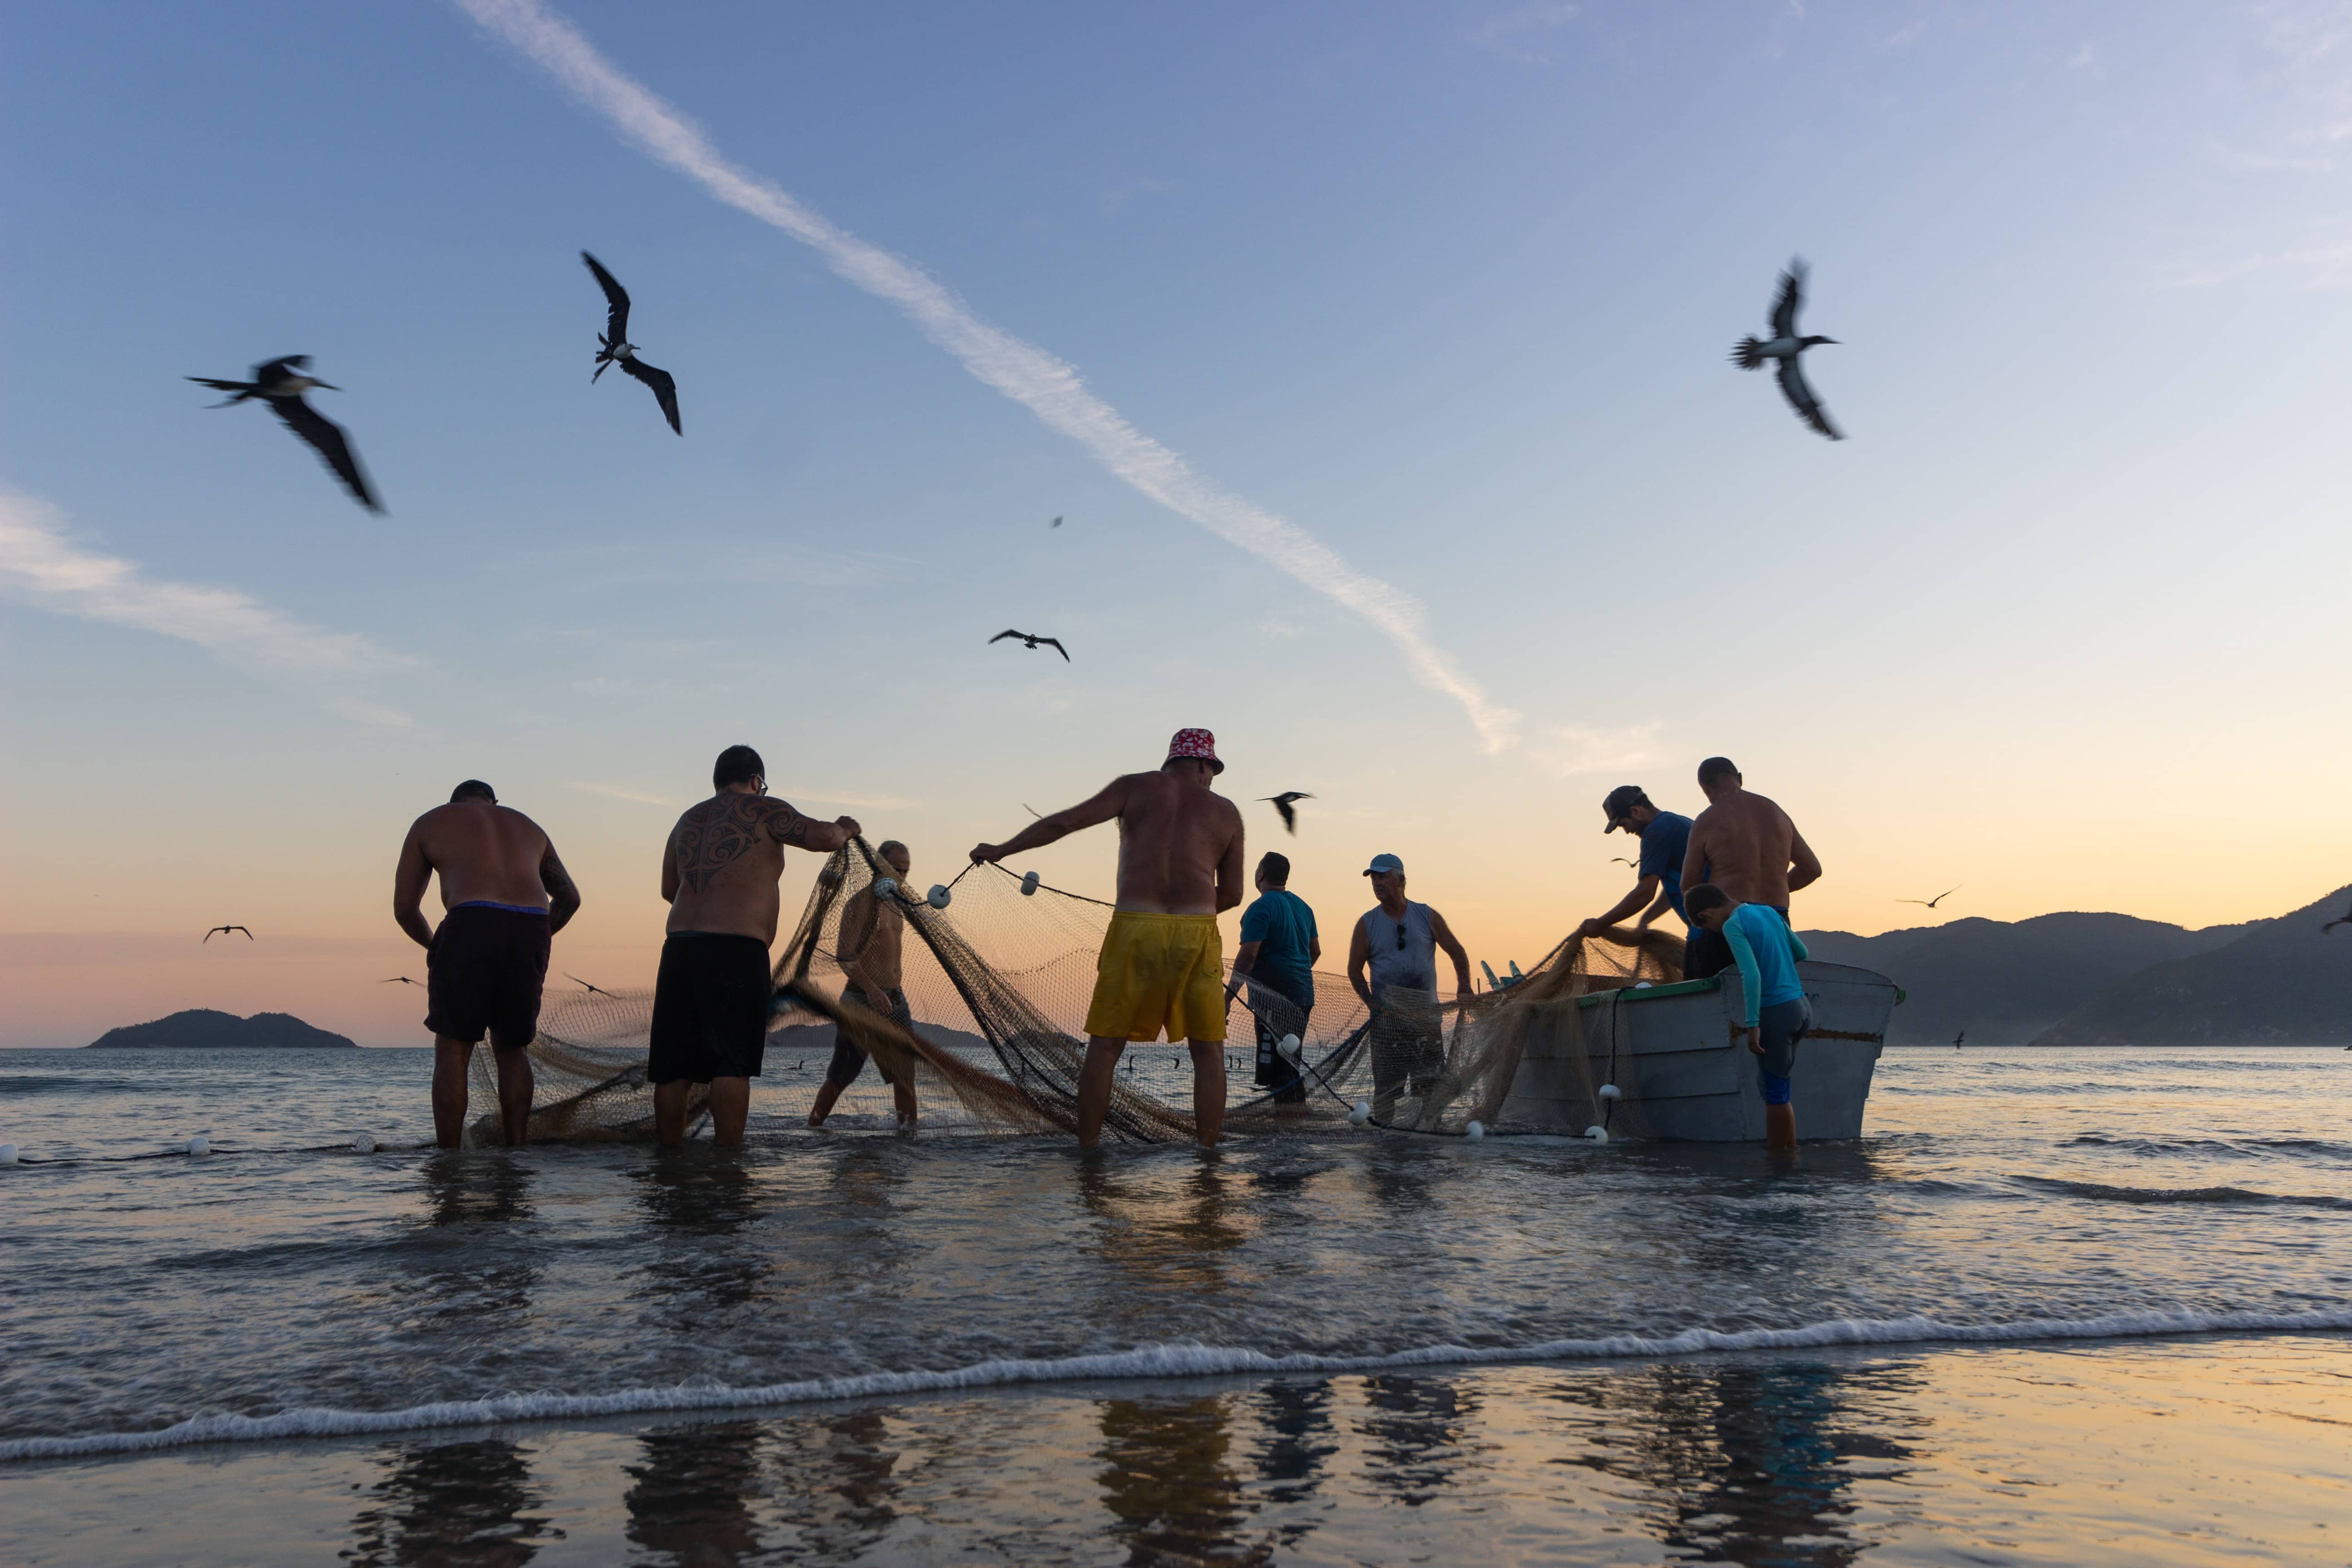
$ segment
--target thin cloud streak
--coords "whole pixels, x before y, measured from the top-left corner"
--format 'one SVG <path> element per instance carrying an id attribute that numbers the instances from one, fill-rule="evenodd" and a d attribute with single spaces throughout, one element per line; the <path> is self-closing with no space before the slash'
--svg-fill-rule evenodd
<path id="1" fill-rule="evenodd" d="M 301 676 L 367 674 L 405 663 L 355 634 L 332 632 L 295 619 L 236 590 L 152 579 L 133 562 L 85 550 L 68 538 L 60 513 L 47 503 L 22 494 L 0 492 L 0 581 L 12 587 L 20 600 L 62 613 L 176 638 L 240 661 Z M 368 722 L 406 727 L 407 716 L 357 698 L 342 698 L 332 703 L 340 710 Z"/>
<path id="2" fill-rule="evenodd" d="M 978 318 L 955 296 L 913 264 L 846 233 L 777 187 L 727 163 L 699 130 L 602 56 L 570 22 L 535 0 L 453 0 L 471 18 L 546 69 L 650 155 L 703 185 L 713 196 L 810 246 L 847 282 L 899 308 L 933 342 L 957 358 L 975 378 L 1026 407 L 1050 427 L 1078 442 L 1109 471 L 1148 497 L 1360 614 L 1391 639 L 1420 682 L 1461 702 L 1490 753 L 1514 742 L 1519 715 L 1488 701 L 1482 689 L 1429 640 L 1422 604 L 1391 585 L 1357 571 L 1306 531 L 1202 477 L 1178 454 L 1140 433 L 1086 387 L 1075 366 Z"/>

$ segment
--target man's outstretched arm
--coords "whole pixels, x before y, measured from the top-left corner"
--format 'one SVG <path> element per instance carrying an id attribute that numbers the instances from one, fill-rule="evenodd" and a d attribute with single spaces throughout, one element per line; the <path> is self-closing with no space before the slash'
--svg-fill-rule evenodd
<path id="1" fill-rule="evenodd" d="M 845 815 L 828 824 L 803 815 L 784 801 L 771 800 L 767 825 L 769 833 L 782 844 L 829 854 L 843 847 L 862 831 L 861 824 Z"/>
<path id="2" fill-rule="evenodd" d="M 540 868 L 540 878 L 551 899 L 550 920 L 550 934 L 560 931 L 581 907 L 582 900 L 578 889 L 550 841 Z"/>
<path id="3" fill-rule="evenodd" d="M 992 862 L 1026 850 L 1052 844 L 1074 832 L 1117 818 L 1125 808 L 1129 779 L 1123 776 L 1108 785 L 1095 796 L 1076 805 L 1043 816 L 1003 844 L 980 844 L 970 854 L 974 863 Z"/>
<path id="4" fill-rule="evenodd" d="M 424 916 L 421 906 L 433 869 L 424 852 L 416 827 L 412 826 L 401 852 L 395 873 L 393 910 L 396 923 L 414 941 L 429 950 L 435 934 L 433 925 Z"/>
<path id="5" fill-rule="evenodd" d="M 1633 889 L 1609 910 L 1582 923 L 1575 933 L 1580 938 L 1618 924 L 1655 900 L 1662 899 L 1661 878 L 1654 873 L 1642 876 Z M 1657 911 L 1654 907 L 1645 918 L 1654 918 Z"/>

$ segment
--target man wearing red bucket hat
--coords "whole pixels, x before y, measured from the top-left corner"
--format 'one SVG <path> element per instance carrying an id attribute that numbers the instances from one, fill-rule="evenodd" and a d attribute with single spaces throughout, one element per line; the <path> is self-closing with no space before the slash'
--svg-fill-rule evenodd
<path id="1" fill-rule="evenodd" d="M 1044 816 L 1003 844 L 980 844 L 970 852 L 973 862 L 993 862 L 1115 818 L 1121 828 L 1117 906 L 1098 958 L 1097 977 L 1086 1025 L 1090 1043 L 1079 1082 L 1079 1141 L 1082 1150 L 1097 1146 L 1108 1106 L 1116 1067 L 1129 1041 L 1186 1038 L 1193 1062 L 1195 1124 L 1202 1145 L 1215 1145 L 1221 1131 L 1225 1096 L 1223 1045 L 1226 1037 L 1222 946 L 1215 917 L 1241 903 L 1244 888 L 1244 829 L 1238 808 L 1211 788 L 1223 767 L 1208 729 L 1178 730 L 1159 771 L 1124 775 L 1079 805 Z"/>

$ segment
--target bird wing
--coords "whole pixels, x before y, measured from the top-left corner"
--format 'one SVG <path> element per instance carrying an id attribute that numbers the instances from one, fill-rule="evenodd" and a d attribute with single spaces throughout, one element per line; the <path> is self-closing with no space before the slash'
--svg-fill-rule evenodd
<path id="1" fill-rule="evenodd" d="M 1035 639 L 1032 646 L 1051 646 L 1065 658 L 1066 662 L 1070 662 L 1069 656 L 1059 640 L 1053 637 L 1040 637 Z"/>
<path id="2" fill-rule="evenodd" d="M 991 644 L 1010 638 L 1023 638 L 1026 635 L 1016 630 L 1007 629 L 987 640 Z"/>
<path id="3" fill-rule="evenodd" d="M 1930 901 L 1930 907 L 1940 903 L 1943 899 L 1949 897 L 1951 893 L 1958 890 L 1957 886 L 1935 897 L 1937 898 Z"/>
<path id="4" fill-rule="evenodd" d="M 1795 337 L 1797 317 L 1802 303 L 1806 268 L 1801 259 L 1793 261 L 1781 276 L 1780 290 L 1770 315 L 1770 323 L 1776 337 L 1786 338 Z"/>
<path id="5" fill-rule="evenodd" d="M 633 356 L 619 361 L 619 369 L 649 387 L 654 392 L 671 429 L 683 436 L 674 378 L 667 373 Z"/>
<path id="6" fill-rule="evenodd" d="M 1790 404 L 1806 424 L 1818 433 L 1832 440 L 1843 439 L 1842 433 L 1832 424 L 1824 408 L 1804 377 L 1797 356 L 1792 354 L 1776 362 L 1775 372 L 1780 386 Z"/>
<path id="7" fill-rule="evenodd" d="M 354 497 L 371 511 L 381 513 L 383 509 L 373 490 L 343 430 L 298 396 L 269 398 L 273 410 L 301 438 L 310 445 L 344 483 Z"/>
<path id="8" fill-rule="evenodd" d="M 226 928 L 225 929 L 237 931 L 247 935 L 249 941 L 253 940 L 252 934 L 248 929 L 241 925 Z"/>
<path id="9" fill-rule="evenodd" d="M 225 927 L 215 927 L 208 930 L 202 939 L 202 942 L 208 942 L 211 934 L 221 934 L 228 929 Z"/>
<path id="10" fill-rule="evenodd" d="M 582 258 L 599 283 L 608 301 L 608 323 L 606 336 L 611 344 L 625 342 L 631 302 L 626 291 L 593 255 L 583 250 Z"/>
<path id="11" fill-rule="evenodd" d="M 258 390 L 256 383 L 191 376 L 186 379 L 212 389 L 226 392 L 251 394 Z"/>

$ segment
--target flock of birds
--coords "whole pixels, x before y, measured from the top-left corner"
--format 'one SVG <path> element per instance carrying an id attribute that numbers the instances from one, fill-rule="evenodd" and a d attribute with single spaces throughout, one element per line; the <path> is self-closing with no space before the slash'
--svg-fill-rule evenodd
<path id="1" fill-rule="evenodd" d="M 385 510 L 346 432 L 310 405 L 305 395 L 315 390 L 341 390 L 310 374 L 310 356 L 291 353 L 254 365 L 249 381 L 188 376 L 191 381 L 230 395 L 216 408 L 257 401 L 267 405 L 299 438 L 310 445 L 358 502 L 373 513 Z M 1843 439 L 1804 375 L 1801 362 L 1804 351 L 1838 340 L 1798 334 L 1796 320 L 1803 303 L 1806 266 L 1799 258 L 1781 274 L 1780 289 L 1769 317 L 1769 337 L 1745 337 L 1733 348 L 1732 359 L 1741 369 L 1753 370 L 1771 362 L 1782 394 L 1805 424 L 1829 439 Z M 668 372 L 645 362 L 627 335 L 633 301 L 625 289 L 593 254 L 583 249 L 580 256 L 603 292 L 607 306 L 606 328 L 598 336 L 591 384 L 614 367 L 649 388 L 672 432 L 683 435 L 676 380 Z M 1050 646 L 1069 663 L 1071 655 L 1056 637 L 1009 629 L 989 639 L 990 644 L 1015 638 L 1030 650 Z M 1056 514 L 1049 526 L 1062 528 L 1066 517 Z"/>

